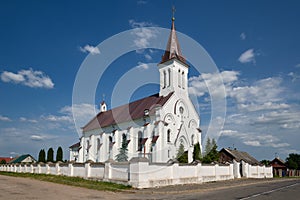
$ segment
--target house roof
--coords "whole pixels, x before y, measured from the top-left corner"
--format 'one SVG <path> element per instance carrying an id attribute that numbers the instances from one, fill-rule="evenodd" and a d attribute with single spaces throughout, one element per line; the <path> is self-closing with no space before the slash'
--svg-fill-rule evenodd
<path id="1" fill-rule="evenodd" d="M 6 163 L 9 163 L 12 159 L 13 161 L 13 158 L 7 157 L 0 157 L 0 163 L 3 159 Z"/>
<path id="2" fill-rule="evenodd" d="M 258 165 L 260 164 L 259 161 L 258 161 L 253 157 L 246 152 L 239 151 L 235 149 L 233 150 L 228 148 L 224 148 L 219 152 L 224 152 L 228 154 L 226 155 L 229 155 L 238 162 L 240 162 L 242 160 L 252 165 Z"/>
<path id="3" fill-rule="evenodd" d="M 80 147 L 80 142 L 76 143 L 70 146 L 69 148 L 71 148 L 71 149 Z"/>
<path id="4" fill-rule="evenodd" d="M 171 30 L 168 41 L 166 49 L 164 54 L 160 63 L 162 63 L 166 62 L 175 58 L 182 62 L 183 63 L 187 65 L 186 61 L 182 54 L 181 50 L 177 37 L 175 27 L 175 20 L 176 19 L 172 18 L 172 23 Z"/>
<path id="5" fill-rule="evenodd" d="M 275 168 L 286 168 L 285 162 L 279 158 L 277 157 L 273 159 L 270 163 L 270 165 L 271 165 Z"/>
<path id="6" fill-rule="evenodd" d="M 138 119 L 144 117 L 144 112 L 147 108 L 150 112 L 149 114 L 153 114 L 154 112 L 153 108 L 157 106 L 163 106 L 173 94 L 173 91 L 166 96 L 159 96 L 159 94 L 155 94 L 144 98 L 112 109 L 107 111 L 98 113 L 94 118 L 83 127 L 83 131 L 88 131 L 96 129 L 101 127 L 105 127 L 116 124 Z"/>
<path id="7" fill-rule="evenodd" d="M 18 157 L 15 158 L 8 163 L 20 163 L 25 159 L 28 157 L 31 157 L 34 161 L 35 159 L 29 154 L 26 154 L 22 155 Z"/>

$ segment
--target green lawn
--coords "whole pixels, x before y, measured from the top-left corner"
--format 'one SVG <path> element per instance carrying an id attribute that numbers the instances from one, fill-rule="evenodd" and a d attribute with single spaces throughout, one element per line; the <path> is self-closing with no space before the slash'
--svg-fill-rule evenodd
<path id="1" fill-rule="evenodd" d="M 113 183 L 100 181 L 88 180 L 82 178 L 76 177 L 59 176 L 53 175 L 40 174 L 24 173 L 4 172 L 0 172 L 0 175 L 29 178 L 56 183 L 85 188 L 106 191 L 122 191 L 131 189 L 131 186 L 126 186 L 121 184 L 117 184 Z"/>

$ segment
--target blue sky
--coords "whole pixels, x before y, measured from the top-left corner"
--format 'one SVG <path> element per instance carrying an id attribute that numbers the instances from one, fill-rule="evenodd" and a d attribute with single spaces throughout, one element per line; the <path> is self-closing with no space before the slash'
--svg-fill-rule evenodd
<path id="1" fill-rule="evenodd" d="M 299 80 L 300 76 L 300 37 L 299 14 L 300 3 L 296 1 L 214 1 L 157 1 L 137 0 L 123 1 L 42 1 L 0 1 L 0 91 L 1 95 L 0 114 L 0 156 L 8 156 L 29 153 L 36 157 L 40 149 L 63 147 L 68 159 L 68 146 L 78 141 L 78 135 L 75 128 L 71 112 L 73 87 L 77 72 L 87 56 L 100 55 L 102 50 L 97 45 L 114 35 L 130 29 L 150 26 L 170 28 L 171 8 L 174 3 L 176 7 L 176 29 L 192 38 L 204 47 L 216 64 L 223 78 L 227 97 L 226 117 L 221 136 L 218 141 L 219 147 L 236 147 L 253 155 L 258 159 L 272 159 L 276 153 L 283 159 L 290 153 L 299 153 L 300 104 Z M 151 67 L 149 63 L 158 63 L 163 52 L 155 49 L 146 49 L 142 51 L 134 51 L 121 56 L 108 67 L 98 85 L 94 102 L 97 106 L 104 96 L 105 101 L 110 102 L 113 89 L 118 80 L 131 69 L 139 65 L 139 69 L 146 71 Z M 201 126 L 204 136 L 211 119 L 210 97 L 219 95 L 220 86 L 214 81 L 215 73 L 199 73 L 191 66 L 189 83 L 191 94 L 197 96 L 201 118 Z M 131 96 L 131 101 L 158 92 L 158 85 L 149 84 L 140 87 Z M 82 119 L 87 120 L 94 113 L 94 105 L 78 104 L 75 109 L 82 115 Z M 139 36 L 140 42 L 147 42 L 148 37 L 155 37 L 155 33 L 147 32 Z M 213 94 L 208 93 L 207 87 L 213 88 Z M 166 42 L 167 38 L 161 38 Z"/>

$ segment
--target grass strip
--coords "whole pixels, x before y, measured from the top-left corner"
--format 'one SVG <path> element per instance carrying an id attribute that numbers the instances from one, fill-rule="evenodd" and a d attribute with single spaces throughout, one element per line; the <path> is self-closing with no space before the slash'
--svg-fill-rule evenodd
<path id="1" fill-rule="evenodd" d="M 61 184 L 79 187 L 103 191 L 114 191 L 114 192 L 127 190 L 131 189 L 131 186 L 127 186 L 125 185 L 107 182 L 102 181 L 90 180 L 85 179 L 78 177 L 72 177 L 57 175 L 42 174 L 26 173 L 5 172 L 0 172 L 0 175 L 4 175 L 8 176 L 19 177 L 29 178 L 38 180 L 51 182 Z"/>

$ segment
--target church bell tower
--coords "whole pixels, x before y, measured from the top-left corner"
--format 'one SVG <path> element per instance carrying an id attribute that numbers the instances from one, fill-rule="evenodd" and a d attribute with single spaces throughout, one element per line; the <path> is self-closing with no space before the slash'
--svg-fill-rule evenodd
<path id="1" fill-rule="evenodd" d="M 188 95 L 188 79 L 187 81 L 188 73 L 188 69 L 189 67 L 185 59 L 182 54 L 175 30 L 175 19 L 173 15 L 172 19 L 172 23 L 171 30 L 166 48 L 161 61 L 158 65 L 160 76 L 160 91 L 159 96 L 167 96 L 170 92 L 174 92 L 180 95 Z"/>

